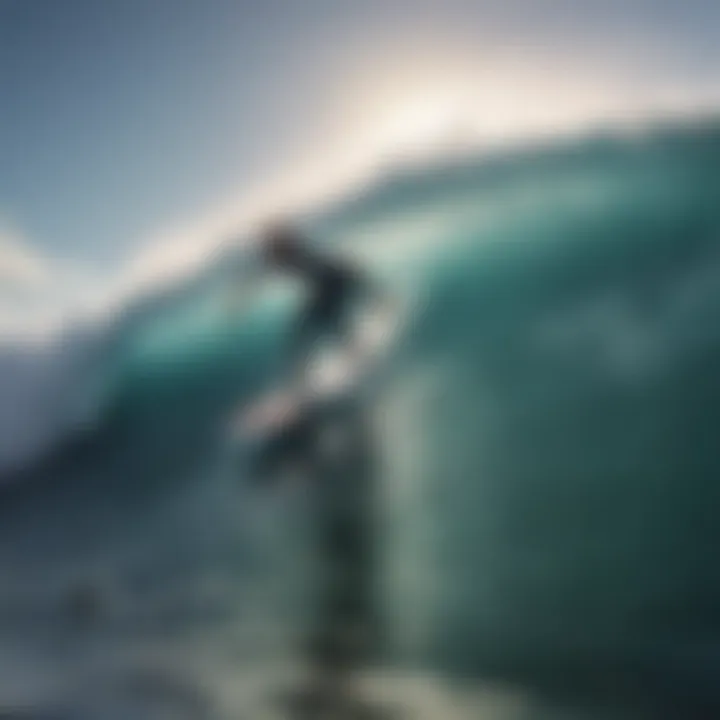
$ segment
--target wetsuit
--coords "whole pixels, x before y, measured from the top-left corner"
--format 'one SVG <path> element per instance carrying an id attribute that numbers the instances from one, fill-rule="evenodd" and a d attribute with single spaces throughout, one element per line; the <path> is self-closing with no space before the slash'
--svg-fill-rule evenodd
<path id="1" fill-rule="evenodd" d="M 350 341 L 352 310 L 356 302 L 369 291 L 369 284 L 366 278 L 354 268 L 344 263 L 329 260 L 312 255 L 307 255 L 297 264 L 295 269 L 307 282 L 310 287 L 310 296 L 301 312 L 294 329 L 287 355 L 292 371 L 296 371 L 303 366 L 314 343 L 325 337 L 332 337 Z"/>

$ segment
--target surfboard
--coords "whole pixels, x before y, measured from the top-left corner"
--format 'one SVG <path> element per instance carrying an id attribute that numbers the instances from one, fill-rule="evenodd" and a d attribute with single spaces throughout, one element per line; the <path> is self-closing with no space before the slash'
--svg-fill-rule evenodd
<path id="1" fill-rule="evenodd" d="M 385 307 L 358 313 L 355 319 L 353 342 L 349 345 L 337 344 L 319 345 L 311 355 L 301 382 L 294 385 L 281 387 L 263 396 L 248 406 L 242 406 L 233 415 L 230 426 L 231 436 L 236 440 L 250 441 L 269 437 L 297 422 L 307 413 L 347 398 L 358 397 L 371 389 L 373 383 L 400 333 L 401 326 L 405 317 L 404 308 L 396 304 L 391 308 Z"/>

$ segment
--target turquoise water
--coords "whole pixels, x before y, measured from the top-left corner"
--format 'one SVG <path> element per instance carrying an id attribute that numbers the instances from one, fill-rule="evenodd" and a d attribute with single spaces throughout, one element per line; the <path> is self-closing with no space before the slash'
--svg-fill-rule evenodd
<path id="1" fill-rule="evenodd" d="M 386 610 L 391 618 L 397 662 L 485 682 L 502 682 L 535 698 L 519 718 L 566 717 L 552 708 L 594 708 L 621 717 L 700 717 L 718 706 L 720 576 L 715 567 L 720 460 L 716 439 L 720 385 L 720 130 L 712 126 L 659 130 L 648 136 L 569 143 L 484 160 L 470 159 L 390 177 L 314 220 L 318 234 L 359 257 L 412 305 L 412 319 L 396 350 L 394 370 L 375 407 L 386 517 Z M 224 443 L 222 430 L 232 410 L 272 383 L 272 371 L 292 309 L 292 297 L 261 300 L 248 316 L 233 317 L 226 312 L 223 276 L 211 270 L 196 286 L 134 322 L 113 347 L 106 403 L 95 427 L 68 442 L 4 493 L 0 531 L 0 566 L 7 581 L 0 593 L 0 632 L 6 637 L 0 664 L 17 668 L 21 654 L 28 688 L 49 686 L 74 668 L 147 659 L 171 660 L 194 678 L 200 654 L 215 674 L 288 652 L 305 610 L 308 496 L 300 490 L 262 497 L 244 483 L 242 458 Z"/>

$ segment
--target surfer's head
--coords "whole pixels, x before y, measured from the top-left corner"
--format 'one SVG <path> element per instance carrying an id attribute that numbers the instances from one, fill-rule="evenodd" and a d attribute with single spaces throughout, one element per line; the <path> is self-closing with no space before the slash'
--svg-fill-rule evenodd
<path id="1" fill-rule="evenodd" d="M 262 232 L 261 238 L 263 253 L 267 261 L 274 266 L 285 267 L 292 267 L 298 265 L 306 253 L 305 242 L 301 232 L 287 221 L 276 221 L 267 225 Z"/>

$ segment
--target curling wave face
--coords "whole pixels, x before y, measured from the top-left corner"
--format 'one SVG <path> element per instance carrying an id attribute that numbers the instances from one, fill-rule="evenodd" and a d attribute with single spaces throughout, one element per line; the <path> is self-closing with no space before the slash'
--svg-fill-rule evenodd
<path id="1" fill-rule="evenodd" d="M 378 402 L 387 515 L 388 604 L 400 657 L 513 684 L 565 704 L 592 705 L 596 697 L 629 706 L 690 717 L 720 704 L 711 673 L 718 638 L 720 578 L 713 569 L 720 460 L 714 435 L 720 386 L 720 214 L 717 191 L 720 168 L 720 130 L 712 124 L 624 139 L 606 139 L 453 163 L 390 177 L 314 219 L 319 233 L 355 253 L 386 281 L 414 299 L 414 315 L 398 357 L 400 371 Z M 230 668 L 274 647 L 279 655 L 302 620 L 303 574 L 307 557 L 302 490 L 268 503 L 243 488 L 236 464 L 218 448 L 219 430 L 237 404 L 272 383 L 272 363 L 291 313 L 292 295 L 273 297 L 242 318 L 233 318 L 223 306 L 227 279 L 212 266 L 170 295 L 140 302 L 112 323 L 36 356 L 4 355 L 6 389 L 27 412 L 12 429 L 4 413 L 0 458 L 8 469 L 0 522 L 0 630 L 4 638 L 0 668 L 15 667 L 22 646 L 29 687 L 86 665 L 91 655 L 111 664 L 152 656 L 158 663 L 205 652 L 208 666 Z M 31 383 L 37 406 L 24 400 L 23 382 Z M 183 673 L 198 673 L 197 663 L 179 663 Z"/>

